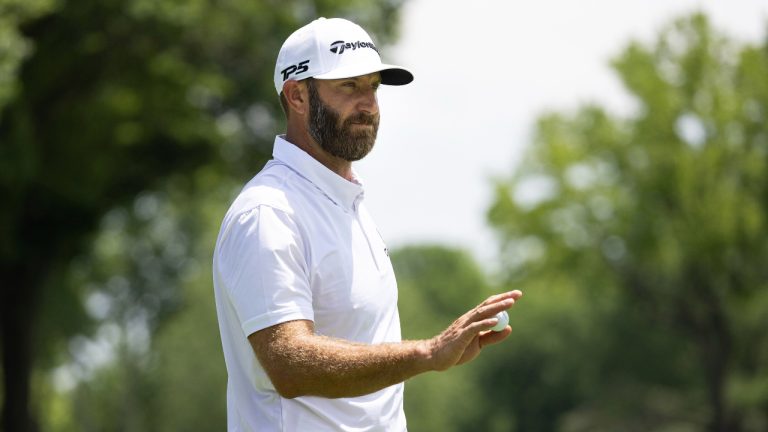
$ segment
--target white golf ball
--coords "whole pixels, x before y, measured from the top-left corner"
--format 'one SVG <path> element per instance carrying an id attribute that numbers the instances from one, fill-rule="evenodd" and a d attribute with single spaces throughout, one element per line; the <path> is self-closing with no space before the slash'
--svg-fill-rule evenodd
<path id="1" fill-rule="evenodd" d="M 509 321 L 509 317 L 507 312 L 505 311 L 501 311 L 495 316 L 498 320 L 498 322 L 491 330 L 495 331 L 496 332 L 502 331 L 507 325 Z"/>

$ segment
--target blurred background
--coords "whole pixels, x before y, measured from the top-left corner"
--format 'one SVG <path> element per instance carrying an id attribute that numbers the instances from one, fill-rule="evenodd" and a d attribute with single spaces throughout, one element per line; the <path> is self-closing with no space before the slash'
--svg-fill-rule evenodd
<path id="1" fill-rule="evenodd" d="M 270 157 L 272 140 L 285 126 L 272 83 L 273 64 L 281 43 L 293 30 L 319 16 L 343 16 L 362 24 L 376 39 L 385 60 L 412 68 L 417 78 L 409 87 L 381 89 L 382 126 L 375 151 L 357 167 L 366 182 L 368 204 L 393 252 L 404 338 L 429 338 L 490 293 L 516 288 L 526 295 L 511 312 L 512 339 L 488 349 L 472 364 L 406 382 L 406 413 L 411 431 L 768 431 L 768 17 L 768 5 L 758 1 L 544 1 L 533 4 L 423 0 L 0 0 L 0 314 L 2 345 L 2 431 L 217 431 L 225 429 L 225 371 L 213 301 L 210 262 L 219 223 L 232 198 Z"/>

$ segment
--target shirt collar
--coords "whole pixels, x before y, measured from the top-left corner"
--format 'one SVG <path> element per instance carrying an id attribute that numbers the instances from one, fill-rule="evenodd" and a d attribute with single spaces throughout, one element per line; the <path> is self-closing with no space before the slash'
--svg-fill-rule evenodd
<path id="1" fill-rule="evenodd" d="M 364 195 L 363 185 L 356 173 L 353 171 L 353 181 L 349 181 L 329 169 L 297 146 L 287 141 L 284 135 L 278 135 L 275 140 L 273 152 L 274 159 L 283 163 L 316 186 L 329 198 L 345 210 L 356 210 L 359 201 L 363 199 Z"/>

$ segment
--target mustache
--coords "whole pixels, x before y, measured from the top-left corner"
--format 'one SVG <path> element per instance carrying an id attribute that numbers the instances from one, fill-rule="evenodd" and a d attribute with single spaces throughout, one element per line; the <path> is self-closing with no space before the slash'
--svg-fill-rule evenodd
<path id="1" fill-rule="evenodd" d="M 346 124 L 350 124 L 357 123 L 355 124 L 373 125 L 377 125 L 379 121 L 378 115 L 374 115 L 362 112 L 349 117 L 345 122 Z"/>

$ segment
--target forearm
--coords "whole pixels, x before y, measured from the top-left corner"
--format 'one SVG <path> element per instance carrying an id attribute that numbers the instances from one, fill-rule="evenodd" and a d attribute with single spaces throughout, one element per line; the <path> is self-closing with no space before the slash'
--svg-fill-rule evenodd
<path id="1" fill-rule="evenodd" d="M 332 398 L 357 396 L 371 393 L 431 370 L 442 371 L 473 360 L 484 346 L 498 343 L 510 335 L 512 329 L 508 326 L 499 332 L 489 330 L 498 323 L 495 314 L 511 307 L 522 294 L 520 291 L 511 291 L 491 297 L 456 320 L 444 331 L 430 340 L 368 345 L 316 335 L 313 322 L 303 320 L 287 322 L 264 329 L 250 335 L 249 339 L 259 361 L 264 368 L 276 389 L 284 397 L 290 398 L 306 395 L 312 395 Z"/>
<path id="2" fill-rule="evenodd" d="M 409 341 L 394 343 L 367 345 L 315 335 L 307 322 L 295 322 L 279 326 L 259 336 L 259 342 L 252 341 L 255 349 L 257 343 L 270 349 L 256 349 L 257 355 L 279 393 L 289 398 L 305 395 L 310 395 L 334 398 L 364 395 L 404 381 L 413 376 L 430 370 L 428 342 L 422 341 Z"/>

